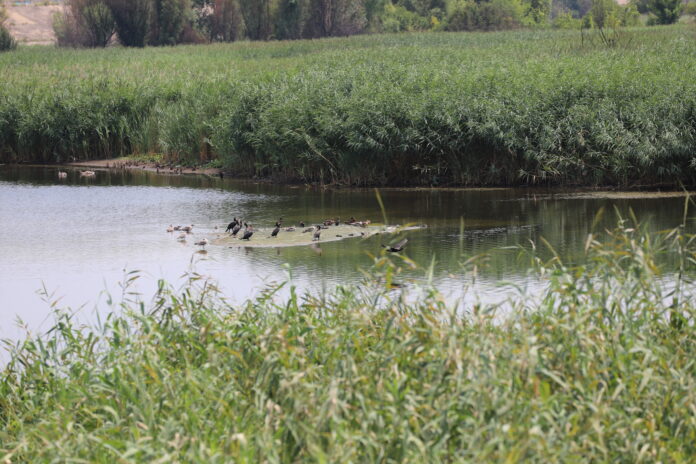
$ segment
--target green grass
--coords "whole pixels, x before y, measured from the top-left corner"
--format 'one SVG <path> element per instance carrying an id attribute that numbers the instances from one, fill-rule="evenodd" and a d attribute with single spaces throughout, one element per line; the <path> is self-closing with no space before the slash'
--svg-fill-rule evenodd
<path id="1" fill-rule="evenodd" d="M 688 26 L 630 29 L 620 47 L 582 46 L 577 31 L 521 31 L 486 33 L 434 33 L 366 36 L 310 41 L 223 44 L 150 49 L 64 50 L 35 47 L 0 55 L 0 157 L 5 160 L 50 162 L 156 152 L 174 159 L 202 162 L 215 158 L 237 175 L 273 177 L 288 180 L 400 185 L 463 184 L 490 185 L 529 184 L 598 185 L 695 184 L 696 110 L 696 32 Z"/>
<path id="2" fill-rule="evenodd" d="M 288 299 L 274 297 L 275 287 L 241 306 L 229 306 L 213 285 L 194 276 L 184 290 L 175 291 L 163 284 L 149 304 L 128 296 L 97 328 L 79 327 L 67 312 L 58 312 L 56 323 L 46 336 L 30 338 L 11 350 L 9 362 L 0 373 L 0 462 L 548 462 L 644 462 L 689 463 L 696 459 L 696 308 L 693 303 L 694 238 L 679 230 L 649 235 L 627 225 L 615 231 L 588 237 L 586 265 L 570 268 L 555 258 L 536 267 L 550 285 L 544 295 L 512 297 L 510 312 L 477 304 L 458 312 L 448 306 L 436 291 L 424 289 L 419 298 L 387 289 L 408 261 L 380 256 L 364 286 L 339 288 L 323 296 L 299 295 L 293 289 Z M 677 267 L 661 268 L 656 258 L 667 252 L 677 257 Z"/>

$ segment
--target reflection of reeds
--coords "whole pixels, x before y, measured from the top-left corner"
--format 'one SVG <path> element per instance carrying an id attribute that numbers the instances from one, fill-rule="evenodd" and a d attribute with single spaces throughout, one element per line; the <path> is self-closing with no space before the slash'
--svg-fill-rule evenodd
<path id="1" fill-rule="evenodd" d="M 286 43 L 216 45 L 195 48 L 84 50 L 25 49 L 0 56 L 3 84 L 0 88 L 0 156 L 7 160 L 46 161 L 110 157 L 129 153 L 162 153 L 177 163 L 206 162 L 213 157 L 239 175 L 255 175 L 325 183 L 426 185 L 543 183 L 639 185 L 682 181 L 693 185 L 692 157 L 696 131 L 693 122 L 696 94 L 691 59 L 695 45 L 682 27 L 636 32 L 633 43 L 619 50 L 577 48 L 578 35 L 560 31 L 522 31 L 485 34 L 441 34 L 358 37 Z"/>
<path id="2" fill-rule="evenodd" d="M 511 302 L 516 310 L 501 318 L 494 308 L 475 306 L 462 313 L 448 307 L 436 290 L 423 289 L 419 298 L 405 298 L 393 280 L 403 266 L 414 265 L 406 258 L 381 253 L 362 287 L 337 289 L 321 296 L 299 295 L 292 287 L 286 300 L 274 295 L 280 287 L 270 287 L 256 299 L 231 308 L 211 284 L 191 274 L 187 288 L 176 292 L 162 283 L 149 309 L 137 298 L 109 316 L 99 329 L 79 327 L 63 312 L 45 338 L 32 337 L 10 350 L 10 360 L 0 373 L 0 455 L 11 462 L 149 460 L 166 455 L 169 461 L 205 462 L 392 461 L 426 462 L 465 461 L 623 462 L 693 460 L 696 398 L 693 285 L 691 279 L 696 247 L 682 229 L 648 236 L 640 226 L 626 222 L 619 229 L 587 238 L 587 264 L 571 268 L 555 258 L 548 262 L 537 261 L 539 273 L 550 282 L 547 292 L 532 303 L 523 295 Z M 654 259 L 663 252 L 682 255 L 678 285 L 664 283 L 664 272 Z"/>

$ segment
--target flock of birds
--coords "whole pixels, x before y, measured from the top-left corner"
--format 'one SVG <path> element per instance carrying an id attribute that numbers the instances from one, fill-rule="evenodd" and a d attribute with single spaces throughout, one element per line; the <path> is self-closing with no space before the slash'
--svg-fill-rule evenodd
<path id="1" fill-rule="evenodd" d="M 255 232 L 253 225 L 235 217 L 226 227 L 225 232 L 230 234 L 230 236 L 243 240 L 250 241 Z M 312 241 L 320 241 L 322 230 L 328 229 L 332 226 L 339 226 L 341 222 L 340 218 L 324 220 L 323 223 L 307 227 L 304 221 L 299 222 L 298 227 L 303 229 L 302 233 L 312 233 Z M 184 226 L 174 226 L 170 224 L 166 230 L 168 233 L 181 232 L 177 239 L 180 241 L 186 241 L 188 234 L 192 233 L 194 225 Z M 283 218 L 281 217 L 275 224 L 269 238 L 276 238 L 282 230 L 286 232 L 293 232 L 297 230 L 295 226 L 282 227 Z M 408 241 L 406 237 L 399 242 L 393 245 L 382 245 L 387 251 L 395 253 L 403 251 Z M 369 225 L 372 221 L 359 221 L 352 217 L 343 224 L 364 228 Z M 203 249 L 210 243 L 207 238 L 193 243 Z M 241 231 L 242 233 L 241 237 L 238 236 Z M 364 232 L 360 232 L 363 237 Z M 351 233 L 349 236 L 356 235 Z M 216 231 L 219 228 L 215 226 Z M 342 237 L 340 234 L 336 237 Z"/>

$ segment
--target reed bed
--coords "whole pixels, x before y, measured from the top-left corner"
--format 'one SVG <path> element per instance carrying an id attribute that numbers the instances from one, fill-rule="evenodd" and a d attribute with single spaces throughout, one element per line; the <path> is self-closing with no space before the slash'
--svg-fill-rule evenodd
<path id="1" fill-rule="evenodd" d="M 151 49 L 63 50 L 33 47 L 0 56 L 0 159 L 5 161 L 54 162 L 160 152 L 176 163 L 200 163 L 215 159 L 237 176 L 271 177 L 291 181 L 385 185 L 501 185 L 526 184 L 597 185 L 694 184 L 696 135 L 696 43 L 688 26 L 633 29 L 619 47 L 609 49 L 582 42 L 577 31 L 531 31 L 381 35 L 309 41 L 222 44 Z"/>
<path id="2" fill-rule="evenodd" d="M 288 299 L 274 297 L 275 287 L 241 306 L 230 306 L 213 286 L 193 274 L 186 288 L 175 290 L 163 283 L 150 303 L 128 296 L 98 327 L 80 327 L 68 312 L 58 312 L 55 326 L 43 337 L 31 337 L 11 349 L 9 362 L 0 372 L 0 462 L 645 462 L 688 463 L 696 458 L 696 346 L 692 275 L 695 253 L 693 239 L 681 230 L 650 235 L 628 225 L 606 234 L 588 236 L 586 264 L 570 268 L 557 258 L 537 263 L 538 273 L 550 283 L 542 297 L 513 296 L 507 313 L 479 304 L 461 311 L 448 306 L 436 291 L 423 286 L 417 298 L 389 289 L 409 260 L 378 256 L 364 287 L 338 288 L 322 296 L 300 295 L 293 288 Z M 657 261 L 665 252 L 677 256 L 677 267 L 662 268 Z"/>

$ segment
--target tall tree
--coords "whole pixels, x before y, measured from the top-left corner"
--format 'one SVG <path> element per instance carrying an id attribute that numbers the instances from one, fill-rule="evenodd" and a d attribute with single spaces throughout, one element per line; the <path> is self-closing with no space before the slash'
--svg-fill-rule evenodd
<path id="1" fill-rule="evenodd" d="M 301 38 L 307 11 L 307 0 L 279 0 L 275 14 L 275 38 L 280 40 L 293 39 L 297 39 Z"/>
<path id="2" fill-rule="evenodd" d="M 145 46 L 150 22 L 151 4 L 150 0 L 106 0 L 107 5 L 109 6 L 116 24 L 116 29 L 120 42 L 126 46 L 141 47 Z"/>
<path id="3" fill-rule="evenodd" d="M 239 4 L 242 16 L 244 20 L 245 28 L 247 37 L 252 40 L 268 40 L 271 36 L 271 0 L 239 0 Z"/>
<path id="4" fill-rule="evenodd" d="M 174 45 L 178 43 L 186 21 L 191 10 L 190 0 L 153 0 L 152 7 L 150 37 L 149 42 L 153 45 Z"/>

